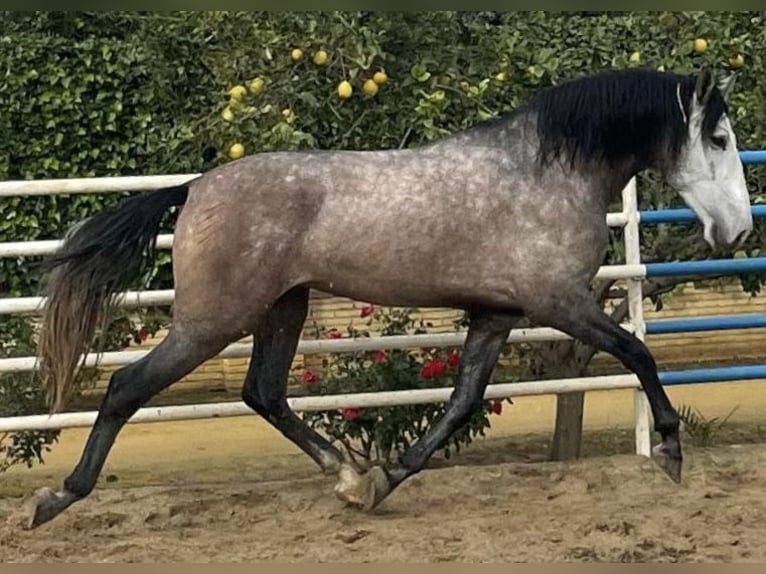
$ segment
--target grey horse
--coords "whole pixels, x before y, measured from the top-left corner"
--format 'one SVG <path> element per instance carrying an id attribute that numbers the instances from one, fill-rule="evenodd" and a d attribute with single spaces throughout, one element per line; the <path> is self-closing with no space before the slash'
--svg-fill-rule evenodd
<path id="1" fill-rule="evenodd" d="M 408 477 L 422 470 L 436 449 L 478 409 L 501 349 L 515 323 L 525 316 L 537 325 L 553 327 L 615 356 L 638 377 L 650 403 L 660 442 L 653 450 L 659 466 L 677 483 L 682 467 L 679 418 L 659 382 L 655 363 L 645 344 L 610 319 L 589 295 L 590 283 L 604 259 L 608 239 L 605 213 L 632 177 L 643 170 L 654 170 L 678 192 L 704 225 L 704 238 L 712 247 L 733 248 L 752 230 L 749 197 L 724 97 L 733 83 L 706 70 L 694 76 L 639 70 L 605 71 L 540 91 L 521 108 L 436 141 L 409 149 L 370 151 L 303 151 L 254 154 L 213 169 L 185 185 L 137 195 L 80 223 L 67 236 L 61 250 L 46 262 L 49 272 L 40 343 L 40 367 L 54 411 L 61 411 L 70 396 L 81 356 L 90 349 L 101 317 L 108 318 L 116 293 L 128 288 L 150 258 L 162 216 L 172 206 L 183 206 L 175 228 L 173 255 L 176 294 L 172 326 L 166 338 L 146 356 L 114 372 L 81 458 L 58 492 L 44 487 L 33 496 L 28 528 L 44 523 L 90 493 L 121 427 L 145 402 L 244 335 L 254 334 L 252 356 L 242 393 L 243 401 L 304 451 L 325 471 L 339 473 L 336 495 L 351 504 L 372 509 Z M 286 400 L 286 380 L 306 316 L 310 288 L 382 305 L 465 309 L 470 320 L 457 381 L 443 417 L 395 462 L 361 472 L 349 465 L 338 450 L 291 411 Z"/>

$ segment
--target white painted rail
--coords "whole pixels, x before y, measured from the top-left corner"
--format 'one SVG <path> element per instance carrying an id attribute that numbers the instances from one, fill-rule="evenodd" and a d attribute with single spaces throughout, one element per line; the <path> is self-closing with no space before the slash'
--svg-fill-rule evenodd
<path id="1" fill-rule="evenodd" d="M 309 355 L 313 354 L 340 353 L 426 347 L 441 348 L 462 346 L 467 335 L 463 332 L 456 333 L 424 334 L 362 338 L 355 338 L 312 340 L 300 340 L 296 353 Z M 100 355 L 90 354 L 85 357 L 85 366 L 115 366 L 131 363 L 147 355 L 149 350 L 105 352 Z M 515 329 L 508 337 L 508 343 L 556 341 L 570 339 L 569 335 L 550 328 Z M 37 361 L 35 357 L 15 357 L 0 359 L 0 373 L 23 372 L 37 370 Z M 222 358 L 245 358 L 251 355 L 252 345 L 244 343 L 236 343 L 226 347 L 217 357 Z M 623 328 L 632 333 L 633 326 L 629 324 L 622 324 Z"/>
<path id="2" fill-rule="evenodd" d="M 0 198 L 72 194 L 149 191 L 182 184 L 199 176 L 199 174 L 171 175 L 0 182 Z M 415 390 L 328 396 L 290 398 L 289 403 L 296 412 L 351 407 L 387 406 L 446 401 L 452 392 L 451 388 Z M 421 335 L 330 340 L 302 340 L 297 351 L 302 354 L 343 352 L 414 347 L 446 347 L 463 345 L 465 332 Z M 488 399 L 499 399 L 513 396 L 542 395 L 566 392 L 639 387 L 634 375 L 604 376 L 491 385 L 484 396 Z M 143 408 L 131 419 L 130 423 L 249 415 L 253 412 L 241 402 Z M 96 416 L 94 412 L 0 418 L 0 432 L 91 426 Z M 596 277 L 604 279 L 624 279 L 639 285 L 647 270 L 636 257 L 638 246 L 632 239 L 626 243 L 626 251 L 634 250 L 624 265 L 602 266 Z M 61 239 L 40 241 L 0 243 L 0 257 L 31 257 L 49 255 L 61 246 Z M 123 293 L 118 298 L 118 304 L 129 307 L 173 304 L 174 289 Z M 0 314 L 37 313 L 44 301 L 41 297 L 0 298 Z M 507 338 L 510 343 L 561 340 L 570 337 L 553 329 L 538 328 L 516 330 Z M 140 350 L 105 353 L 98 357 L 98 364 L 105 366 L 122 365 L 138 360 L 149 351 Z M 18 373 L 37 369 L 37 363 L 34 357 L 0 359 L 0 373 Z M 606 223 L 611 227 L 630 227 L 638 222 L 638 212 L 627 203 L 622 212 L 606 214 Z M 240 343 L 226 347 L 219 357 L 246 357 L 250 355 L 251 345 Z M 158 236 L 157 248 L 168 249 L 172 247 L 173 235 Z M 622 325 L 627 330 L 642 329 L 642 321 Z M 86 365 L 94 365 L 97 357 L 91 354 L 86 359 Z M 623 194 L 624 203 L 628 193 L 636 194 L 634 186 Z"/>
<path id="3" fill-rule="evenodd" d="M 329 395 L 289 398 L 288 403 L 292 409 L 298 412 L 319 411 L 346 408 L 368 408 L 446 402 L 453 390 L 452 386 L 440 388 L 337 395 Z M 497 384 L 489 385 L 484 396 L 486 400 L 567 392 L 634 388 L 638 386 L 638 379 L 632 375 L 608 376 Z M 130 419 L 129 423 L 153 422 L 253 415 L 253 411 L 241 401 L 231 402 L 174 406 L 143 407 Z M 91 426 L 95 420 L 97 411 L 0 418 L 0 432 L 59 429 Z"/>
<path id="4" fill-rule="evenodd" d="M 177 174 L 173 175 L 131 176 L 92 178 L 72 178 L 41 180 L 13 180 L 0 182 L 0 197 L 48 196 L 55 195 L 102 193 L 117 193 L 155 190 L 180 185 L 196 178 L 202 174 Z"/>
<path id="5" fill-rule="evenodd" d="M 116 297 L 119 306 L 124 307 L 159 306 L 172 304 L 174 300 L 174 290 L 149 290 L 145 291 L 137 291 L 125 292 Z M 37 313 L 46 300 L 42 297 L 17 297 L 0 299 L 0 314 Z M 596 275 L 597 279 L 620 279 L 643 278 L 646 274 L 646 267 L 642 264 L 634 264 L 632 265 L 620 265 L 604 266 L 600 268 Z"/>
<path id="6" fill-rule="evenodd" d="M 52 240 L 17 242 L 10 242 L 0 243 L 0 258 L 7 258 L 29 256 L 29 257 L 50 255 L 56 252 L 63 243 L 62 239 Z M 161 234 L 157 236 L 156 248 L 168 250 L 172 248 L 173 234 Z"/>

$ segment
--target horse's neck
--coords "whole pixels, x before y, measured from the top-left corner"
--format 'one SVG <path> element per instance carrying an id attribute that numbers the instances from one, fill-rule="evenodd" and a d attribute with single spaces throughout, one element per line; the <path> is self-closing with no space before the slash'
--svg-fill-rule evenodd
<path id="1" fill-rule="evenodd" d="M 479 125 L 474 128 L 458 132 L 446 138 L 427 144 L 423 147 L 437 150 L 443 146 L 458 146 L 462 147 L 477 146 L 499 149 L 513 156 L 515 162 L 523 162 L 522 158 L 527 158 L 531 168 L 538 158 L 539 144 L 535 112 L 527 111 L 497 120 L 491 124 Z M 569 166 L 568 160 L 563 157 L 549 165 L 543 166 L 541 171 L 560 170 L 562 178 L 570 181 L 574 178 L 593 188 L 594 192 L 602 196 L 602 203 L 605 207 L 619 199 L 623 189 L 636 174 L 652 166 L 641 165 L 636 157 L 627 157 L 618 164 L 610 166 L 600 161 L 577 162 L 573 167 Z M 533 170 L 539 173 L 539 165 Z"/>

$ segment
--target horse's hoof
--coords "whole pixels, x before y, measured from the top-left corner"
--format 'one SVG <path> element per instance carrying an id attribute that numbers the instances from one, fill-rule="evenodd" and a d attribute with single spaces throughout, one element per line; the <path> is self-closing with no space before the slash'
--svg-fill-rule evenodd
<path id="1" fill-rule="evenodd" d="M 366 474 L 359 474 L 352 466 L 343 463 L 339 473 L 339 480 L 334 489 L 336 496 L 347 503 L 365 510 L 372 510 L 387 496 L 391 489 L 388 479 L 382 468 L 374 466 Z"/>
<path id="2" fill-rule="evenodd" d="M 75 499 L 73 494 L 66 492 L 57 492 L 48 487 L 44 487 L 37 490 L 27 503 L 26 521 L 23 525 L 25 529 L 33 529 L 55 517 L 70 505 Z"/>
<path id="3" fill-rule="evenodd" d="M 681 482 L 682 466 L 682 458 L 680 450 L 680 446 L 677 441 L 664 441 L 652 448 L 655 461 L 660 468 L 677 484 Z"/>

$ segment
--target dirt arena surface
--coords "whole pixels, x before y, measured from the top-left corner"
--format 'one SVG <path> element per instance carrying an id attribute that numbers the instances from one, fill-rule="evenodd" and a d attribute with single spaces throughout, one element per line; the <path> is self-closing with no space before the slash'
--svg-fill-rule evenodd
<path id="1" fill-rule="evenodd" d="M 444 467 L 426 471 L 404 484 L 378 509 L 369 514 L 346 508 L 332 496 L 333 477 L 324 477 L 297 459 L 281 468 L 264 469 L 250 468 L 222 483 L 201 483 L 192 476 L 174 485 L 135 488 L 108 484 L 49 524 L 31 532 L 19 529 L 15 520 L 21 499 L 10 497 L 0 500 L 0 558 L 4 562 L 55 561 L 79 562 L 282 561 L 459 561 L 482 562 L 517 561 L 717 562 L 766 560 L 766 445 L 740 445 L 694 451 L 689 455 L 683 485 L 675 486 L 656 469 L 653 462 L 629 455 L 585 459 L 572 464 L 523 462 Z"/>
<path id="2" fill-rule="evenodd" d="M 686 439 L 684 483 L 672 484 L 650 460 L 627 454 L 633 450 L 631 392 L 589 393 L 586 399 L 586 432 L 581 460 L 569 464 L 547 462 L 554 397 L 520 397 L 494 421 L 488 438 L 479 440 L 448 462 L 436 458 L 432 468 L 407 481 L 370 515 L 346 507 L 333 496 L 334 477 L 321 475 L 311 461 L 257 417 L 127 425 L 112 451 L 93 495 L 33 532 L 18 528 L 18 512 L 25 498 L 39 486 L 58 486 L 79 457 L 88 429 L 67 429 L 42 466 L 14 468 L 0 475 L 0 560 L 4 562 L 202 562 L 210 561 L 475 562 L 566 561 L 763 562 L 766 557 L 766 407 L 762 384 L 748 383 L 681 387 L 671 390 L 674 402 L 696 405 L 707 417 L 726 416 L 736 405 L 738 423 L 719 433 L 718 447 L 694 448 Z"/>

